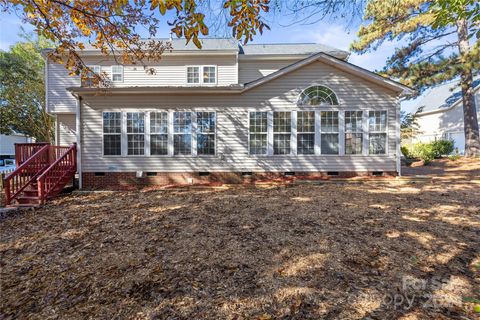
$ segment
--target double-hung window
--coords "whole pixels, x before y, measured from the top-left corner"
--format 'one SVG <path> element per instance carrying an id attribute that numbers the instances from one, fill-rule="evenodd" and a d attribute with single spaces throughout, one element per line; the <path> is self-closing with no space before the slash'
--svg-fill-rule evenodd
<path id="1" fill-rule="evenodd" d="M 250 154 L 255 155 L 266 155 L 268 150 L 267 147 L 268 146 L 267 142 L 268 130 L 267 118 L 268 112 L 250 112 L 249 121 L 249 132 L 250 130 L 249 139 L 249 146 Z"/>
<path id="2" fill-rule="evenodd" d="M 369 154 L 386 154 L 387 142 L 387 111 L 369 111 Z"/>
<path id="3" fill-rule="evenodd" d="M 187 67 L 187 83 L 190 84 L 199 84 L 200 82 L 200 67 L 198 66 L 191 66 Z"/>
<path id="4" fill-rule="evenodd" d="M 197 155 L 215 155 L 215 136 L 216 116 L 215 112 L 196 112 L 197 126 Z"/>
<path id="5" fill-rule="evenodd" d="M 345 111 L 345 154 L 362 154 L 363 135 L 362 124 L 362 111 Z"/>
<path id="6" fill-rule="evenodd" d="M 123 66 L 119 65 L 113 65 L 111 71 L 112 69 L 112 81 L 115 82 L 123 82 Z"/>
<path id="7" fill-rule="evenodd" d="M 174 138 L 174 155 L 191 155 L 192 151 L 192 116 L 191 112 L 174 112 L 173 118 Z"/>
<path id="8" fill-rule="evenodd" d="M 95 79 L 95 75 L 100 75 L 101 73 L 101 67 L 98 65 L 90 65 L 88 66 L 89 70 L 87 72 L 86 76 L 82 78 L 81 86 L 86 87 L 91 87 L 95 86 L 98 82 L 98 79 Z"/>
<path id="9" fill-rule="evenodd" d="M 273 155 L 281 155 L 290 154 L 291 128 L 291 112 L 274 112 L 273 115 Z"/>
<path id="10" fill-rule="evenodd" d="M 127 123 L 126 127 L 127 139 L 127 155 L 145 155 L 145 116 L 143 112 L 127 112 Z"/>
<path id="11" fill-rule="evenodd" d="M 315 111 L 297 111 L 297 154 L 314 154 L 315 138 Z"/>
<path id="12" fill-rule="evenodd" d="M 321 129 L 320 127 L 321 135 L 320 139 L 321 141 L 321 154 L 339 154 L 339 122 L 338 111 L 323 111 L 320 113 L 321 119 Z"/>
<path id="13" fill-rule="evenodd" d="M 121 112 L 103 112 L 103 149 L 104 155 L 121 155 Z"/>
<path id="14" fill-rule="evenodd" d="M 213 85 L 217 83 L 217 70 L 216 66 L 187 66 L 187 84 L 198 84 Z"/>
<path id="15" fill-rule="evenodd" d="M 168 155 L 168 112 L 150 112 L 150 155 Z"/>

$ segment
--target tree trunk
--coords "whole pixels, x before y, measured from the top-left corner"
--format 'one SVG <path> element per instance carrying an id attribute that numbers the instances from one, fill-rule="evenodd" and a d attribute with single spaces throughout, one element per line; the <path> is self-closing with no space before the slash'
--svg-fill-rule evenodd
<path id="1" fill-rule="evenodd" d="M 462 93 L 464 120 L 465 144 L 465 156 L 470 157 L 480 155 L 480 141 L 479 128 L 475 103 L 473 82 L 472 68 L 461 68 L 460 81 Z M 467 55 L 470 49 L 468 38 L 468 22 L 464 19 L 458 19 L 456 25 L 457 25 L 458 45 L 461 60 Z"/>

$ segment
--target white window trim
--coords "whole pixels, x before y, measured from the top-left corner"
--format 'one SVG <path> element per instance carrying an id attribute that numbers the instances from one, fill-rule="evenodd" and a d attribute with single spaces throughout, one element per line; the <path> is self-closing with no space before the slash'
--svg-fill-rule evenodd
<path id="1" fill-rule="evenodd" d="M 113 65 L 110 67 L 111 77 L 112 82 L 117 83 L 123 83 L 124 81 L 124 66 L 122 65 Z M 113 71 L 114 67 L 121 67 L 122 71 L 121 73 L 122 79 L 121 81 L 117 80 L 117 81 L 114 80 L 114 72 Z M 119 74 L 117 73 L 115 73 L 115 74 Z"/>
<path id="2" fill-rule="evenodd" d="M 247 110 L 248 113 L 247 126 L 248 133 L 247 150 L 248 155 L 252 157 L 261 157 L 270 156 L 270 146 L 272 149 L 272 154 L 273 152 L 273 143 L 272 143 L 271 147 L 269 143 L 270 139 L 269 137 L 271 132 L 273 134 L 273 120 L 272 122 L 272 126 L 270 126 L 269 120 L 270 118 L 269 113 L 271 112 L 267 111 L 257 110 L 251 109 L 253 110 Z M 250 131 L 251 113 L 254 112 L 266 112 L 267 114 L 267 131 L 259 134 L 266 134 L 267 136 L 267 148 L 266 153 L 262 154 L 253 154 L 251 153 L 250 142 L 250 137 L 251 133 Z M 258 134 L 260 133 L 256 133 L 254 134 Z M 273 140 L 273 135 L 272 137 Z"/>
<path id="3" fill-rule="evenodd" d="M 146 145 L 147 150 L 149 155 L 145 154 L 149 157 L 160 158 L 169 157 L 173 155 L 174 154 L 170 152 L 170 135 L 171 137 L 170 131 L 170 127 L 171 123 L 173 129 L 173 125 L 170 118 L 170 114 L 169 110 L 159 109 L 154 109 L 146 111 L 148 114 L 148 136 L 147 134 L 148 140 L 148 145 Z M 167 115 L 167 133 L 151 133 L 150 122 L 151 113 L 166 113 Z M 160 135 L 162 134 L 166 134 L 167 136 L 167 154 L 162 155 L 156 154 L 158 155 L 152 155 L 151 152 L 151 135 Z M 173 141 L 172 139 L 172 143 L 173 145 Z"/>
<path id="4" fill-rule="evenodd" d="M 113 110 L 111 111 L 102 111 L 102 157 L 106 157 L 110 158 L 115 157 L 122 157 L 123 153 L 123 111 Z M 120 133 L 105 133 L 104 130 L 104 114 L 106 113 L 120 113 Z M 104 136 L 107 135 L 120 135 L 120 154 L 118 155 L 105 155 L 104 142 Z"/>
<path id="5" fill-rule="evenodd" d="M 199 111 L 195 111 L 195 121 L 196 120 L 195 124 L 196 128 L 195 133 L 195 142 L 196 156 L 201 158 L 206 157 L 216 157 L 217 155 L 217 147 L 218 143 L 217 138 L 217 120 L 218 122 L 217 116 L 217 112 L 215 111 L 207 111 L 197 110 Z M 214 132 L 212 133 L 204 133 L 198 132 L 198 128 L 197 117 L 196 112 L 201 112 L 214 113 L 215 123 L 214 128 Z M 214 154 L 212 155 L 207 154 L 203 155 L 198 155 L 197 146 L 198 148 L 197 142 L 197 138 L 198 134 L 214 135 Z"/>
<path id="6" fill-rule="evenodd" d="M 365 140 L 367 140 L 364 129 L 365 110 L 346 110 L 342 113 L 344 113 L 344 135 L 343 133 L 345 155 L 348 156 L 358 157 L 359 156 L 364 156 L 365 150 Z M 347 154 L 346 151 L 346 135 L 347 133 L 356 134 L 362 134 L 362 141 L 361 146 L 362 148 L 361 153 L 353 154 Z M 355 131 L 351 131 L 349 133 L 346 129 L 346 120 L 345 122 L 346 116 L 346 112 L 362 112 L 361 121 L 361 127 Z"/>
<path id="7" fill-rule="evenodd" d="M 187 86 L 217 86 L 218 82 L 218 66 L 216 65 L 186 65 L 185 68 L 185 82 Z M 204 83 L 203 80 L 203 71 L 205 67 L 214 67 L 215 69 L 215 82 L 213 83 Z M 188 80 L 188 68 L 190 67 L 195 67 L 199 69 L 199 82 L 197 83 L 189 83 Z"/>
<path id="8" fill-rule="evenodd" d="M 268 123 L 268 118 L 271 117 L 271 121 L 272 129 L 271 127 L 272 135 L 272 146 L 271 155 L 277 157 L 286 156 L 290 156 L 294 155 L 293 150 L 292 144 L 293 136 L 293 111 L 291 110 L 275 110 L 267 113 L 267 125 Z M 274 112 L 290 113 L 290 122 L 291 120 L 290 127 L 290 149 L 289 153 L 285 154 L 275 154 L 274 151 L 274 138 L 275 134 L 288 134 L 288 132 L 274 132 Z M 296 115 L 295 118 L 296 120 Z"/>
<path id="9" fill-rule="evenodd" d="M 319 137 L 316 128 L 319 128 L 319 122 L 318 124 L 319 117 L 319 113 L 315 110 L 307 110 L 301 109 L 303 110 L 298 110 L 294 111 L 295 115 L 295 124 L 294 122 L 295 130 L 295 138 L 294 136 L 295 142 L 295 149 L 292 150 L 292 154 L 297 155 L 302 157 L 309 156 L 314 156 L 319 154 L 319 151 L 317 154 L 317 140 Z M 299 132 L 298 129 L 298 113 L 300 112 L 313 112 L 314 116 L 314 131 L 304 132 Z M 314 146 L 313 153 L 309 154 L 299 154 L 298 151 L 298 135 L 302 135 L 300 134 L 313 134 L 314 136 Z"/>
<path id="10" fill-rule="evenodd" d="M 342 133 L 344 136 L 344 126 L 345 124 L 344 119 L 343 112 L 337 109 L 332 109 L 327 108 L 318 110 L 318 128 L 316 128 L 316 133 L 318 133 L 318 153 L 314 154 L 323 157 L 337 157 L 345 155 L 344 150 L 344 139 L 342 139 Z M 338 134 L 338 154 L 322 154 L 321 141 L 321 134 Z M 321 112 L 337 112 L 338 118 L 338 131 L 334 131 L 324 132 L 321 131 L 322 126 L 321 125 Z M 316 114 L 317 117 L 317 111 Z"/>
<path id="11" fill-rule="evenodd" d="M 374 156 L 384 157 L 389 156 L 389 114 L 388 110 L 383 109 L 381 110 L 367 110 L 368 116 L 368 120 L 369 118 L 369 113 L 372 112 L 385 112 L 386 114 L 386 120 L 385 131 L 370 131 L 369 122 L 369 120 L 367 124 L 368 128 L 368 138 L 367 145 L 368 143 L 367 155 L 371 157 Z M 385 149 L 385 153 L 383 154 L 372 154 L 371 155 L 369 146 L 370 144 L 370 133 L 384 133 L 386 134 Z"/>
<path id="12" fill-rule="evenodd" d="M 147 112 L 149 115 L 149 111 L 140 111 L 137 109 L 133 110 L 130 110 L 123 112 L 125 115 L 125 148 L 126 146 L 125 155 L 127 157 L 146 157 L 147 155 L 147 127 L 146 129 L 147 124 L 146 122 Z M 128 136 L 131 135 L 142 135 L 142 133 L 128 133 L 127 126 L 127 113 L 143 113 L 144 115 L 144 133 L 143 131 L 144 139 L 144 154 L 142 155 L 132 155 L 128 154 Z"/>
<path id="13" fill-rule="evenodd" d="M 178 110 L 176 111 L 172 111 L 172 125 L 171 123 L 172 129 L 172 156 L 176 158 L 182 158 L 195 156 L 193 155 L 196 154 L 196 144 L 194 147 L 194 120 L 196 124 L 196 117 L 195 115 L 195 120 L 194 117 L 195 111 L 189 110 Z M 176 113 L 190 113 L 191 126 L 190 133 L 176 132 L 175 133 L 174 126 L 174 114 Z M 191 142 L 190 140 L 191 145 L 190 154 L 175 154 L 174 151 L 174 136 L 177 135 L 186 135 L 188 134 L 192 135 L 191 136 Z M 194 149 L 195 146 L 195 151 Z"/>

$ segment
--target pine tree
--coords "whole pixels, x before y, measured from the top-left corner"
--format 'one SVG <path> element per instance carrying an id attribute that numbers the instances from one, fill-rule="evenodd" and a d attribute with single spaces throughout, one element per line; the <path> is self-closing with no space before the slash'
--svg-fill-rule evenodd
<path id="1" fill-rule="evenodd" d="M 476 0 L 439 0 L 435 1 L 417 0 L 370 0 L 367 4 L 364 15 L 364 22 L 357 34 L 359 39 L 351 45 L 351 49 L 356 52 L 361 53 L 379 49 L 385 41 L 403 40 L 407 43 L 400 48 L 387 60 L 386 65 L 382 72 L 387 76 L 397 78 L 405 84 L 414 87 L 420 93 L 430 86 L 444 82 L 459 77 L 462 91 L 465 137 L 466 144 L 465 149 L 466 156 L 480 155 L 480 143 L 478 122 L 474 97 L 473 75 L 478 73 L 480 68 L 479 5 Z"/>

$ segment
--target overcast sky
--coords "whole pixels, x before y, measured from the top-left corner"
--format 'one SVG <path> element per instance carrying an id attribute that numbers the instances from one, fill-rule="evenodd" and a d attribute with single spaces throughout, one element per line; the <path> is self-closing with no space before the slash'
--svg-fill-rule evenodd
<path id="1" fill-rule="evenodd" d="M 323 21 L 310 25 L 304 25 L 296 24 L 289 26 L 285 26 L 286 22 L 277 17 L 275 21 L 270 24 L 272 30 L 266 30 L 264 34 L 255 37 L 253 43 L 312 43 L 322 43 L 339 49 L 348 50 L 350 43 L 357 37 L 355 35 L 358 25 L 347 24 L 342 22 Z M 34 31 L 31 26 L 23 23 L 14 13 L 8 14 L 0 11 L 0 50 L 8 50 L 9 46 L 20 40 L 18 35 L 20 34 L 22 26 L 28 32 Z M 387 58 L 394 52 L 395 44 L 387 42 L 378 50 L 360 55 L 352 53 L 348 61 L 371 71 L 380 70 L 384 65 Z M 166 25 L 160 29 L 156 37 L 169 37 L 169 27 Z M 408 101 L 402 104 L 402 108 L 407 111 L 411 111 L 416 102 Z"/>

